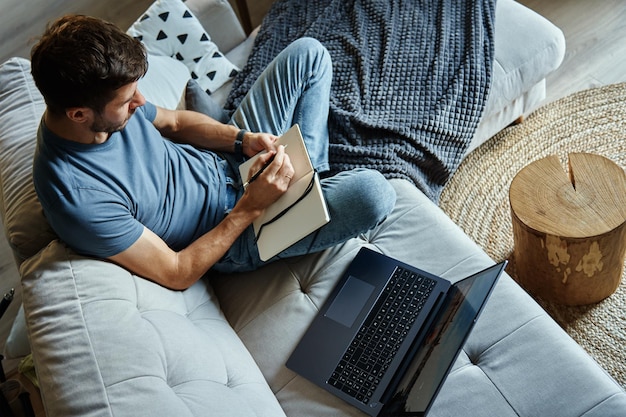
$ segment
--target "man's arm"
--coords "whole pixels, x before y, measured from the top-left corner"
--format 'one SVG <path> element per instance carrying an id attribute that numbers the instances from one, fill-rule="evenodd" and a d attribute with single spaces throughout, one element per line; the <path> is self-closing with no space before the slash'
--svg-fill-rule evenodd
<path id="1" fill-rule="evenodd" d="M 252 222 L 260 213 L 259 209 L 248 208 L 245 204 L 239 204 L 219 225 L 201 237 L 179 252 L 174 251 L 158 236 L 145 227 L 141 236 L 131 247 L 110 259 L 136 274 L 171 289 L 180 290 L 188 288 L 209 270 L 226 252 L 238 237 Z"/>
<path id="2" fill-rule="evenodd" d="M 233 152 L 235 139 L 240 129 L 232 125 L 224 124 L 201 113 L 182 110 L 168 110 L 157 106 L 157 114 L 153 123 L 162 135 L 176 142 L 187 143 L 195 146 L 220 152 Z M 243 153 L 249 157 L 251 157 L 264 150 L 270 151 L 275 150 L 274 142 L 279 138 L 271 134 L 246 132 L 243 142 Z"/>
<path id="3" fill-rule="evenodd" d="M 263 210 L 274 202 L 287 190 L 290 179 L 294 174 L 294 170 L 284 149 L 281 145 L 276 151 L 272 151 L 260 156 L 253 169 L 259 169 L 275 154 L 274 160 L 252 184 L 247 187 L 242 197 L 222 222 L 182 250 L 177 252 L 168 247 L 162 239 L 146 228 L 139 239 L 126 250 L 109 258 L 111 260 L 136 274 L 169 288 L 179 290 L 188 288 L 206 273 L 214 264 L 220 260 L 235 241 L 252 222 L 262 214 Z M 223 144 L 228 143 L 225 138 Z"/>

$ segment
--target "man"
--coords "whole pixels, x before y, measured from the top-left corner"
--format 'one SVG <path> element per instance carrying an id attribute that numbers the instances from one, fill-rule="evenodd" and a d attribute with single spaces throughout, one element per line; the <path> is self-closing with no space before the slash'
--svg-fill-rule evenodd
<path id="1" fill-rule="evenodd" d="M 32 74 L 48 106 L 41 122 L 34 162 L 34 184 L 48 221 L 62 240 L 79 253 L 111 260 L 137 274 L 172 289 L 186 289 L 212 268 L 227 272 L 251 270 L 261 266 L 251 223 L 286 191 L 294 170 L 282 146 L 275 147 L 276 136 L 299 122 L 313 162 L 318 171 L 328 170 L 328 139 L 327 122 L 332 68 L 328 52 L 316 41 L 307 38 L 294 43 L 273 61 L 226 125 L 196 112 L 167 110 L 148 103 L 137 88 L 137 81 L 147 72 L 146 54 L 142 44 L 108 22 L 85 16 L 66 16 L 51 24 L 31 52 Z M 332 219 L 326 226 L 279 254 L 277 258 L 295 256 L 326 249 L 372 228 L 386 217 L 395 203 L 395 191 L 379 173 L 367 169 L 341 173 L 321 181 Z M 243 190 L 236 163 L 263 150 L 267 151 L 251 169 L 254 173 L 273 156 L 274 160 L 257 180 Z"/>

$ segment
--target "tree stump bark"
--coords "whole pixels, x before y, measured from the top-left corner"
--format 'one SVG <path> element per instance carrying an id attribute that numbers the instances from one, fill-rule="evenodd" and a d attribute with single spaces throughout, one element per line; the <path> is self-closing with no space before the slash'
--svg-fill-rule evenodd
<path id="1" fill-rule="evenodd" d="M 569 157 L 569 179 L 557 156 L 552 156 L 533 162 L 519 172 L 511 183 L 509 196 L 510 200 L 514 238 L 514 253 L 518 282 L 530 292 L 546 300 L 568 305 L 579 305 L 595 303 L 613 294 L 620 284 L 626 250 L 626 175 L 623 169 L 608 159 L 598 155 L 583 153 L 571 153 Z"/>

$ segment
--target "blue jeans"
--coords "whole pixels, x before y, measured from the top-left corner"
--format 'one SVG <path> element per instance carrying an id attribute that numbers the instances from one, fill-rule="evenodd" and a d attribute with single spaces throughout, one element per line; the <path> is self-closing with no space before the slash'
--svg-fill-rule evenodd
<path id="1" fill-rule="evenodd" d="M 232 117 L 231 123 L 247 130 L 281 135 L 294 124 L 299 124 L 314 167 L 320 172 L 328 171 L 328 120 L 330 88 L 332 80 L 332 63 L 327 50 L 315 39 L 303 38 L 294 42 L 278 55 L 257 80 Z M 380 172 L 366 169 L 355 169 L 322 179 L 321 183 L 332 221 L 284 251 L 268 262 L 282 258 L 302 255 L 323 250 L 341 243 L 376 226 L 390 213 L 395 204 L 395 191 Z M 214 269 L 224 272 L 232 272 L 256 269 L 266 263 L 259 259 L 253 228 L 249 226 Z M 243 194 L 242 188 L 232 185 L 233 203 Z M 227 168 L 229 175 L 241 182 L 236 167 L 231 165 Z"/>

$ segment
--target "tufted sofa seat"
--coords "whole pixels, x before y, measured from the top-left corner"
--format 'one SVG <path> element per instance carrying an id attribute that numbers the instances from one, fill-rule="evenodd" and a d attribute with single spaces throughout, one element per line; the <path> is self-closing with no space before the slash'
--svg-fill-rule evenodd
<path id="1" fill-rule="evenodd" d="M 278 416 L 282 412 L 254 361 L 221 312 L 213 291 L 205 279 L 185 292 L 168 291 L 144 279 L 132 276 L 114 264 L 79 257 L 56 240 L 23 266 L 23 290 L 25 299 L 38 301 L 28 305 L 29 331 L 48 416 L 108 415 L 125 416 L 245 416 Z"/>

